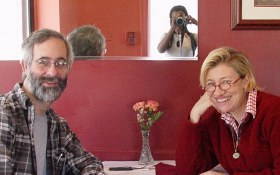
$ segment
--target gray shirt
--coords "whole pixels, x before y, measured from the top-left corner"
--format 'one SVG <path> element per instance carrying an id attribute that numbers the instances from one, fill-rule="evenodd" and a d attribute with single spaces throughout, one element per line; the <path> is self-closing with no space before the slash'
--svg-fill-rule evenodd
<path id="1" fill-rule="evenodd" d="M 35 115 L 34 126 L 33 130 L 35 146 L 36 159 L 37 165 L 37 174 L 40 175 L 46 175 L 46 154 L 47 136 L 47 117 L 45 116 L 41 116 Z"/>

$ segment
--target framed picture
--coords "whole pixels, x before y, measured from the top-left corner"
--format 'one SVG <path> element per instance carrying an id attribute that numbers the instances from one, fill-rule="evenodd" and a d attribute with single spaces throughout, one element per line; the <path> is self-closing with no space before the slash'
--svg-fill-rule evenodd
<path id="1" fill-rule="evenodd" d="M 280 29 L 280 0 L 231 0 L 231 26 L 232 30 L 247 29 Z"/>

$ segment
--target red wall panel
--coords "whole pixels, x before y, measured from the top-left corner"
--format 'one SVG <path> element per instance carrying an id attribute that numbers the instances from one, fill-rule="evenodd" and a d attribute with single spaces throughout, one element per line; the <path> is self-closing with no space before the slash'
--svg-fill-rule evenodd
<path id="1" fill-rule="evenodd" d="M 59 1 L 55 0 L 35 0 L 34 2 L 34 6 L 37 8 L 34 8 L 34 12 L 35 28 L 38 29 L 44 28 L 46 27 L 51 28 L 55 30 L 60 31 L 60 17 L 59 19 L 60 14 L 59 5 Z"/>
<path id="2" fill-rule="evenodd" d="M 61 29 L 60 31 L 66 35 L 76 27 L 86 24 L 94 25 L 100 28 L 106 39 L 107 46 L 107 56 L 143 56 L 147 55 L 147 21 L 146 17 L 147 9 L 147 0 L 85 0 L 81 1 L 73 0 L 63 0 L 60 4 L 60 21 Z M 136 32 L 136 45 L 128 45 L 126 42 L 126 32 Z"/>
<path id="3" fill-rule="evenodd" d="M 140 129 L 136 120 L 136 113 L 131 109 L 134 103 L 142 100 L 153 99 L 159 101 L 161 110 L 165 112 L 164 117 L 153 126 L 151 132 L 151 145 L 155 158 L 160 159 L 168 158 L 170 159 L 174 158 L 174 149 L 176 138 L 177 129 L 184 117 L 181 112 L 187 112 L 188 108 L 185 103 L 193 103 L 195 97 L 192 93 L 198 93 L 199 89 L 193 90 L 193 86 L 184 86 L 190 82 L 197 82 L 197 77 L 190 76 L 185 72 L 186 66 L 192 72 L 196 71 L 195 62 L 185 62 L 175 61 L 171 62 L 151 61 L 119 61 L 88 60 L 84 61 L 76 61 L 70 76 L 67 90 L 60 101 L 56 103 L 56 107 L 59 112 L 64 114 L 87 148 L 104 159 L 112 160 L 127 159 L 133 160 L 138 158 L 141 146 L 141 138 Z"/>

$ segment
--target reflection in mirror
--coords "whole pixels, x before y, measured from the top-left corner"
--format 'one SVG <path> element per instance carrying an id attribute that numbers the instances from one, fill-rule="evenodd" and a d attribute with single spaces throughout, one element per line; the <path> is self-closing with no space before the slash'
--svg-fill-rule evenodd
<path id="1" fill-rule="evenodd" d="M 66 35 L 75 28 L 87 24 L 94 25 L 99 28 L 105 37 L 106 41 L 106 50 L 107 48 L 106 56 L 147 56 L 147 25 L 148 0 L 59 0 L 59 19 L 60 23 L 59 26 L 62 33 Z M 45 16 L 50 16 L 49 13 Z"/>
<path id="2" fill-rule="evenodd" d="M 127 57 L 147 57 L 155 59 L 171 59 L 164 56 L 164 54 L 159 54 L 157 50 L 157 46 L 162 35 L 169 30 L 170 26 L 169 17 L 169 12 L 172 6 L 177 5 L 183 5 L 187 8 L 188 14 L 197 19 L 197 0 L 143 0 L 61 0 L 57 3 L 47 0 L 43 0 L 41 1 L 36 1 L 34 9 L 36 9 L 35 17 L 36 21 L 36 28 L 50 28 L 61 31 L 65 36 L 75 28 L 86 24 L 93 25 L 99 28 L 105 37 L 106 41 L 106 57 L 111 56 L 117 59 L 120 56 Z M 190 32 L 197 33 L 197 26 L 191 24 L 187 26 Z M 187 57 L 175 57 L 174 59 L 187 60 Z M 55 8 L 58 10 L 51 14 L 48 12 Z M 163 6 L 164 3 L 170 4 Z"/>
<path id="3" fill-rule="evenodd" d="M 188 0 L 190 1 L 182 0 L 165 1 L 155 0 L 149 0 L 149 18 L 148 33 L 149 37 L 148 44 L 149 47 L 148 54 L 151 57 L 167 59 L 166 58 L 172 59 L 176 59 L 180 58 L 185 59 L 197 59 L 197 53 L 198 29 L 197 25 L 198 19 L 198 0 Z"/>

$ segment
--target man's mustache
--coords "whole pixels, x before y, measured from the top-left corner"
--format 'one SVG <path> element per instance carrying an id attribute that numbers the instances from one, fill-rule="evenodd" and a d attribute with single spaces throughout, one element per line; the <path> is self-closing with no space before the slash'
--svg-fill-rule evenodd
<path id="1" fill-rule="evenodd" d="M 64 80 L 58 77 L 40 77 L 39 80 L 39 85 L 41 86 L 44 82 L 53 83 L 57 83 L 57 85 L 60 89 L 64 89 L 66 86 L 66 80 Z"/>
<path id="2" fill-rule="evenodd" d="M 40 77 L 39 81 L 40 79 L 40 84 L 44 83 L 43 82 L 58 83 L 62 82 L 62 79 L 57 77 Z"/>

